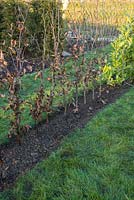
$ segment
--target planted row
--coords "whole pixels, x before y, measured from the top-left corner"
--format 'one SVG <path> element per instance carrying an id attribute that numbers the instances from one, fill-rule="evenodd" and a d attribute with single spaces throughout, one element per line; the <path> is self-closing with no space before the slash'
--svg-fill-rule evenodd
<path id="1" fill-rule="evenodd" d="M 59 29 L 60 31 L 60 17 L 57 17 L 57 23 L 54 22 L 55 16 L 52 11 L 50 19 L 50 24 L 53 40 L 53 58 L 48 69 L 44 71 L 44 66 L 48 55 L 46 52 L 47 45 L 45 36 L 44 34 L 43 41 L 41 64 L 37 72 L 30 75 L 25 75 L 26 71 L 23 67 L 25 53 L 23 51 L 27 49 L 27 45 L 24 42 L 27 30 L 24 25 L 26 21 L 24 17 L 24 21 L 18 21 L 16 25 L 17 34 L 15 40 L 13 33 L 13 25 L 11 30 L 10 45 L 8 49 L 8 55 L 10 54 L 12 61 L 12 71 L 8 71 L 7 63 L 2 48 L 0 51 L 0 63 L 1 71 L 5 73 L 1 78 L 0 83 L 2 88 L 0 96 L 1 98 L 1 115 L 2 119 L 7 118 L 10 128 L 8 133 L 8 137 L 16 136 L 19 143 L 21 143 L 21 134 L 28 131 L 31 127 L 32 124 L 37 125 L 45 118 L 47 124 L 49 121 L 49 115 L 55 111 L 59 107 L 64 107 L 65 116 L 67 111 L 69 103 L 73 103 L 74 107 L 73 112 L 79 112 L 79 94 L 83 92 L 83 103 L 86 104 L 87 100 L 86 96 L 89 89 L 92 90 L 93 100 L 95 96 L 95 89 L 98 84 L 100 89 L 99 95 L 101 96 L 102 83 L 105 81 L 112 85 L 121 83 L 127 79 L 133 81 L 133 67 L 132 69 L 133 57 L 132 51 L 133 45 L 133 18 L 129 19 L 128 24 L 123 27 L 120 36 L 113 44 L 114 49 L 111 57 L 110 64 L 106 64 L 107 60 L 107 56 L 100 56 L 96 59 L 87 59 L 85 52 L 85 43 L 81 39 L 81 35 L 77 35 L 77 38 L 71 49 L 72 55 L 69 61 L 65 60 L 61 55 L 60 47 L 62 42 L 60 39 Z M 33 95 L 29 94 L 29 92 L 25 90 L 23 82 L 25 78 L 29 76 L 36 81 L 32 89 Z M 56 16 L 60 16 L 60 10 L 59 7 L 56 11 Z M 26 83 L 28 86 L 30 79 L 28 79 Z M 44 25 L 44 31 L 46 30 L 45 23 Z M 96 65 L 101 67 L 97 69 Z M 26 97 L 23 93 L 27 93 Z"/>
<path id="2" fill-rule="evenodd" d="M 23 66 L 24 55 L 23 50 L 25 46 L 23 42 L 25 35 L 25 23 L 21 22 L 17 23 L 18 36 L 18 40 L 16 40 L 11 37 L 10 46 L 8 49 L 12 59 L 12 63 L 13 71 L 9 71 L 7 65 L 4 55 L 3 51 L 1 49 L 1 69 L 6 74 L 1 77 L 1 85 L 4 89 L 1 89 L 1 95 L 4 99 L 2 103 L 1 111 L 8 118 L 8 122 L 10 122 L 10 128 L 8 134 L 9 138 L 15 135 L 17 137 L 17 141 L 21 144 L 21 134 L 28 131 L 31 125 L 25 117 L 32 119 L 31 121 L 36 125 L 44 119 L 45 116 L 47 124 L 49 120 L 49 115 L 54 112 L 56 107 L 64 107 L 64 113 L 66 114 L 67 110 L 67 106 L 69 102 L 73 102 L 75 108 L 73 112 L 79 112 L 79 101 L 78 97 L 80 92 L 83 92 L 84 100 L 83 98 L 83 103 L 87 103 L 86 95 L 89 88 L 93 90 L 93 100 L 94 98 L 95 88 L 98 81 L 98 77 L 101 77 L 101 71 L 94 66 L 95 61 L 97 65 L 104 65 L 104 58 L 90 60 L 90 62 L 87 60 L 84 51 L 84 45 L 77 40 L 75 44 L 72 47 L 72 56 L 70 59 L 70 67 L 67 67 L 67 61 L 63 59 L 60 53 L 60 39 L 55 28 L 54 20 L 54 16 L 52 14 L 51 19 L 51 24 L 52 32 L 54 40 L 53 39 L 54 52 L 53 59 L 48 70 L 44 70 L 44 67 L 46 56 L 45 52 L 46 46 L 45 40 L 43 45 L 42 58 L 40 67 L 36 73 L 30 75 L 26 75 Z M 23 94 L 25 89 L 23 83 L 23 77 L 28 76 L 34 77 L 35 81 L 35 87 L 33 95 L 28 97 L 24 98 Z M 14 49 L 16 49 L 16 54 L 12 54 Z M 101 94 L 101 80 L 100 82 L 100 96 Z M 37 88 L 36 81 L 38 81 L 38 86 Z"/>

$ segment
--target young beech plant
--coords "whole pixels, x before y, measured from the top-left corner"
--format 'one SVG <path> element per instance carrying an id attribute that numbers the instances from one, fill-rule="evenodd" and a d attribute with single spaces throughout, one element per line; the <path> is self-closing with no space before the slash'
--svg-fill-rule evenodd
<path id="1" fill-rule="evenodd" d="M 11 58 L 12 62 L 12 70 L 8 70 L 8 68 L 2 52 L 1 50 L 1 66 L 3 70 L 4 74 L 2 81 L 6 86 L 8 89 L 8 106 L 4 109 L 12 111 L 11 112 L 10 119 L 10 124 L 11 128 L 10 128 L 8 136 L 11 137 L 14 135 L 16 135 L 16 136 L 18 143 L 21 143 L 20 135 L 24 127 L 21 126 L 22 105 L 24 103 L 20 96 L 21 86 L 21 76 L 25 73 L 23 70 L 23 64 L 24 50 L 28 44 L 24 43 L 24 39 L 23 37 L 25 33 L 25 29 L 24 22 L 20 21 L 17 21 L 18 39 L 19 40 L 14 40 L 13 37 L 13 27 L 11 24 L 10 34 L 11 40 L 9 50 L 9 54 Z"/>
<path id="2" fill-rule="evenodd" d="M 86 71 L 83 75 L 82 83 L 83 85 L 83 90 L 84 104 L 88 103 L 87 102 L 87 96 L 86 98 L 87 94 L 86 96 L 89 86 L 90 76 L 90 70 L 87 68 L 85 66 L 85 69 L 87 69 L 87 73 Z"/>
<path id="3" fill-rule="evenodd" d="M 98 73 L 97 71 L 99 82 L 99 98 L 101 96 L 102 92 L 102 83 L 103 85 L 102 80 L 102 70 L 101 70 L 103 66 L 104 68 L 105 64 L 105 63 L 107 59 L 104 57 L 100 57 L 98 60 L 99 68 Z"/>
<path id="4" fill-rule="evenodd" d="M 53 11 L 55 10 L 52 10 L 50 18 L 52 34 L 53 36 L 53 47 L 54 47 L 53 51 L 54 53 L 53 58 L 53 62 L 50 67 L 51 73 L 52 84 L 51 91 L 51 95 L 54 96 L 55 90 L 55 88 L 57 84 L 57 79 L 56 81 L 57 76 L 60 71 L 60 60 L 61 58 L 59 50 L 60 46 L 62 42 L 60 40 L 61 29 L 60 26 L 60 6 L 61 5 L 57 4 L 56 12 Z M 56 21 L 55 23 L 55 19 L 56 17 Z"/>
<path id="5" fill-rule="evenodd" d="M 69 76 L 66 71 L 66 69 L 64 65 L 64 61 L 63 60 L 60 68 L 60 70 L 57 77 L 58 79 L 58 81 L 61 87 L 61 91 L 60 89 L 59 94 L 61 96 L 63 96 L 63 103 L 64 109 L 64 113 L 66 116 L 67 108 L 67 95 L 69 92 L 71 85 L 69 80 Z"/>
<path id="6" fill-rule="evenodd" d="M 27 38 L 27 33 L 26 29 L 25 24 L 27 18 L 27 14 L 28 10 L 25 11 L 25 16 L 21 13 L 21 9 L 18 5 L 18 13 L 19 13 L 16 17 L 16 26 L 12 24 L 10 25 L 10 29 L 7 37 L 9 37 L 10 43 L 10 44 L 6 53 L 5 51 L 6 57 L 12 61 L 9 64 L 5 61 L 3 52 L 0 49 L 0 66 L 2 74 L 0 83 L 1 82 L 7 89 L 7 95 L 8 105 L 4 108 L 6 111 L 9 110 L 8 117 L 9 115 L 10 125 L 10 129 L 8 135 L 9 138 L 15 135 L 19 144 L 21 143 L 21 138 L 20 136 L 23 131 L 27 131 L 30 127 L 28 125 L 24 126 L 21 125 L 22 120 L 22 116 L 23 106 L 24 102 L 20 94 L 22 89 L 21 82 L 21 78 L 25 73 L 23 66 L 25 49 L 26 49 L 28 45 Z M 3 41 L 3 49 L 5 43 Z M 10 64 L 10 68 L 9 67 Z"/>
<path id="7" fill-rule="evenodd" d="M 80 44 L 79 45 L 79 40 L 77 40 L 75 44 L 73 46 L 72 51 L 74 62 L 73 69 L 74 67 L 74 77 L 73 84 L 75 88 L 75 112 L 78 112 L 79 109 L 78 106 L 79 108 L 78 103 L 78 93 L 79 85 L 81 81 L 82 77 L 82 70 L 80 65 L 78 64 L 77 63 L 78 59 L 79 59 L 81 54 L 82 54 L 84 50 L 84 46 Z"/>
<path id="8" fill-rule="evenodd" d="M 89 71 L 88 66 L 86 62 L 86 59 L 84 54 L 83 52 L 82 61 L 80 66 L 81 70 L 82 76 L 81 80 L 82 78 L 81 82 L 83 90 L 84 104 L 88 103 L 87 102 L 87 99 L 86 94 L 88 89 L 89 83 L 90 74 Z"/>
<path id="9" fill-rule="evenodd" d="M 57 4 L 56 12 L 53 11 L 55 10 L 52 10 L 50 18 L 52 34 L 53 36 L 53 48 L 54 46 L 53 53 L 54 51 L 53 57 L 53 61 L 51 65 L 50 64 L 51 78 L 50 76 L 51 82 L 51 89 L 50 94 L 51 100 L 53 103 L 53 99 L 57 89 L 56 85 L 57 86 L 59 82 L 62 83 L 62 92 L 64 96 L 64 100 L 65 112 L 66 112 L 66 93 L 64 85 L 66 81 L 66 76 L 65 70 L 61 67 L 62 65 L 61 58 L 61 54 L 60 47 L 63 46 L 63 42 L 61 40 L 61 32 L 62 28 L 60 26 L 60 16 L 61 12 L 60 7 L 60 3 Z M 62 79 L 64 79 L 65 77 L 65 80 Z M 56 22 L 55 20 L 56 18 Z"/>
<path id="10" fill-rule="evenodd" d="M 48 116 L 50 112 L 51 114 L 52 110 L 52 96 L 50 95 L 46 95 L 44 91 L 44 87 L 40 86 L 39 91 L 38 89 L 37 95 L 36 97 L 33 105 L 31 105 L 31 108 L 30 113 L 35 121 L 36 129 L 37 127 L 37 133 L 38 131 L 38 127 L 37 125 L 42 121 L 43 117 L 43 114 L 45 111 L 46 115 L 46 120 L 48 124 Z"/>
<path id="11" fill-rule="evenodd" d="M 46 19 L 44 13 L 45 12 L 43 9 L 42 17 L 44 29 L 43 42 L 43 47 L 42 60 L 43 66 L 37 74 L 35 78 L 40 78 L 40 86 L 37 93 L 34 103 L 34 104 L 31 105 L 31 109 L 30 112 L 36 124 L 42 120 L 43 113 L 46 113 L 46 120 L 48 124 L 48 117 L 50 112 L 51 114 L 52 110 L 53 100 L 54 98 L 57 81 L 56 79 L 58 72 L 59 74 L 60 66 L 60 56 L 58 50 L 59 50 L 60 42 L 60 12 L 59 7 L 57 4 L 56 14 L 55 12 L 52 8 L 51 14 L 49 19 L 53 37 L 53 41 L 54 50 L 53 61 L 50 66 L 51 77 L 47 77 L 47 80 L 51 82 L 51 85 L 50 94 L 46 94 L 45 91 L 45 87 L 44 72 L 45 74 L 44 67 L 45 61 L 48 56 L 46 53 L 47 48 L 46 41 L 47 40 L 46 35 L 47 30 L 46 27 Z M 57 23 L 55 22 L 55 16 L 57 20 Z"/>
<path id="12" fill-rule="evenodd" d="M 97 71 L 94 66 L 93 61 L 92 59 L 90 62 L 89 60 L 86 76 L 85 74 L 87 81 L 86 79 L 87 83 L 87 87 L 89 83 L 91 84 L 92 92 L 92 98 L 94 101 L 95 97 L 95 91 L 96 81 Z"/>

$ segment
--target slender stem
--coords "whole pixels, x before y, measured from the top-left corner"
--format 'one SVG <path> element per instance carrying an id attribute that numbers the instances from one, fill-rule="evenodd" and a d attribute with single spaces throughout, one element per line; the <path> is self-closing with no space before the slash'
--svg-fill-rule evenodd
<path id="1" fill-rule="evenodd" d="M 67 110 L 67 103 L 66 98 L 65 89 L 63 87 L 63 92 L 64 104 L 64 113 L 66 116 Z"/>
<path id="2" fill-rule="evenodd" d="M 87 102 L 86 97 L 86 89 L 84 87 L 84 104 L 88 103 Z"/>
<path id="3" fill-rule="evenodd" d="M 95 92 L 94 87 L 93 85 L 92 94 L 92 98 L 94 101 L 95 97 Z"/>
<path id="4" fill-rule="evenodd" d="M 78 84 L 76 82 L 76 109 L 78 109 Z"/>
<path id="5" fill-rule="evenodd" d="M 100 79 L 99 93 L 99 96 L 101 96 L 102 90 L 102 84 Z"/>

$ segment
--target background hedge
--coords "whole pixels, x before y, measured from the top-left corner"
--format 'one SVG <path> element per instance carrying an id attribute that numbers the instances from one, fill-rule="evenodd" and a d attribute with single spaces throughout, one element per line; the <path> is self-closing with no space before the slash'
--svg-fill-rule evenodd
<path id="1" fill-rule="evenodd" d="M 0 11 L 1 9 L 0 16 L 0 39 L 1 41 L 5 41 L 5 47 L 9 47 L 10 35 L 9 36 L 11 24 L 12 24 L 14 28 L 14 39 L 16 39 L 17 35 L 16 21 L 24 21 L 23 17 L 27 16 L 26 19 L 25 23 L 26 29 L 26 33 L 25 37 L 28 41 L 29 44 L 28 51 L 32 56 L 39 55 L 40 55 L 43 48 L 43 41 L 44 35 L 45 34 L 46 41 L 46 55 L 53 55 L 54 43 L 51 26 L 51 21 L 52 11 L 55 17 L 54 18 L 55 33 L 58 34 L 58 29 L 59 31 L 60 40 L 62 41 L 63 37 L 63 29 L 62 10 L 62 6 L 61 4 L 56 2 L 56 0 L 32 0 L 29 2 L 25 2 L 21 0 L 0 0 Z M 57 15 L 59 9 L 59 27 L 58 24 L 58 19 Z M 45 21 L 45 25 L 46 35 L 44 29 L 44 19 Z M 61 49 L 62 45 L 60 45 Z"/>
<path id="2" fill-rule="evenodd" d="M 107 80 L 108 83 L 112 85 L 116 84 L 120 84 L 125 81 L 127 80 L 132 81 L 134 81 L 134 17 L 128 17 L 127 19 L 127 23 L 120 28 L 120 34 L 119 36 L 112 44 L 113 49 L 110 58 L 110 63 L 106 63 L 108 64 L 105 66 L 104 65 L 103 73 L 104 79 Z"/>

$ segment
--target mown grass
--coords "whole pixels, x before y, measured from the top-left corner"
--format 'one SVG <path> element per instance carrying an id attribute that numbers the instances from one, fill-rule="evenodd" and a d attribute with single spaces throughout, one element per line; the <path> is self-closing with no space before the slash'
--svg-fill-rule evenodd
<path id="1" fill-rule="evenodd" d="M 46 160 L 40 163 L 32 170 L 18 180 L 14 188 L 6 191 L 0 194 L 0 200 L 74 200 L 134 200 L 134 124 L 134 114 L 133 110 L 134 106 L 134 90 L 132 89 L 113 104 L 107 107 L 93 118 L 82 130 L 78 129 L 65 139 L 60 148 L 55 152 Z"/>
<path id="2" fill-rule="evenodd" d="M 6 106 L 7 106 L 8 103 L 7 98 L 7 88 L 3 89 L 1 89 L 0 92 L 5 94 L 6 96 L 5 98 L 1 98 L 0 100 L 0 144 L 6 142 L 7 142 L 7 134 L 9 130 L 10 126 L 10 120 L 12 116 L 12 113 L 8 111 L 3 110 L 1 107 Z M 40 83 L 40 81 L 39 79 L 35 80 L 35 73 L 31 74 L 27 74 L 22 78 L 22 82 L 21 99 L 31 101 L 29 102 L 33 102 L 37 91 L 39 87 Z M 111 50 L 111 46 L 109 45 L 103 48 L 97 49 L 96 49 L 86 54 L 85 57 L 87 58 L 87 62 L 92 59 L 95 58 L 104 56 L 105 54 L 107 55 L 109 54 Z M 30 108 L 28 104 L 26 105 L 24 105 L 24 109 L 22 115 L 22 124 L 28 124 L 32 126 L 34 125 L 34 121 L 30 115 Z M 52 76 L 50 75 L 50 71 L 48 68 L 44 73 L 44 77 L 45 91 L 46 93 L 50 91 L 51 85 L 49 81 L 47 81 L 47 77 Z M 73 73 L 73 68 L 72 70 L 73 60 L 71 59 L 65 64 L 67 71 L 67 73 L 71 72 L 72 75 Z M 54 104 L 55 109 L 57 105 L 61 103 L 59 102 L 63 102 L 63 97 L 59 97 L 59 95 L 57 95 Z M 72 98 L 73 94 L 73 90 L 71 90 L 68 96 L 68 98 Z M 78 62 L 80 62 L 79 59 Z M 58 86 L 57 89 L 58 91 Z"/>

